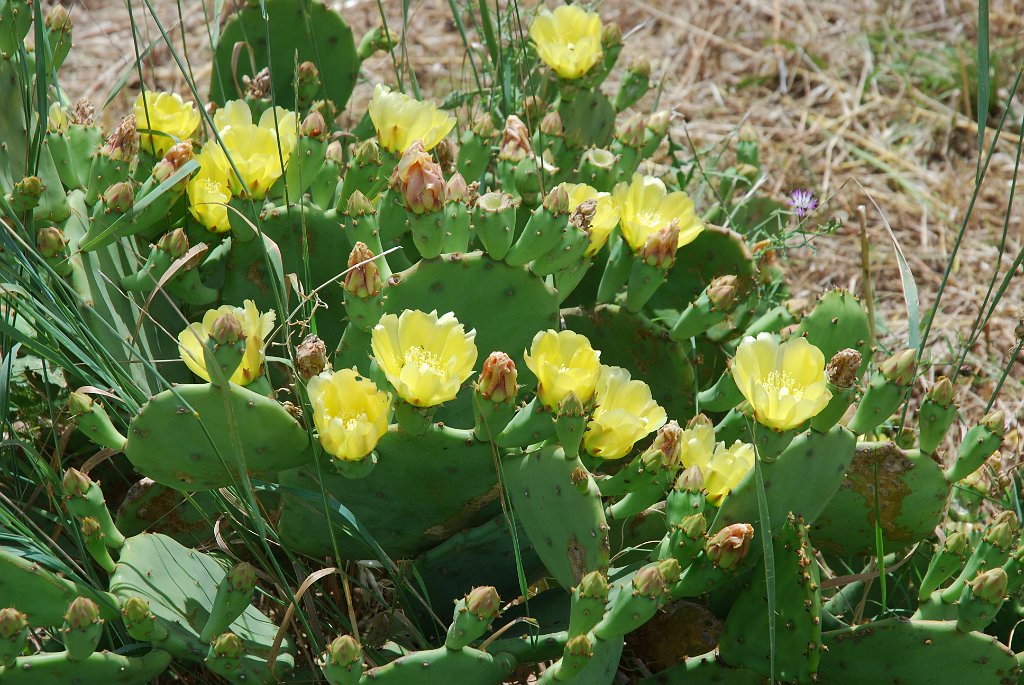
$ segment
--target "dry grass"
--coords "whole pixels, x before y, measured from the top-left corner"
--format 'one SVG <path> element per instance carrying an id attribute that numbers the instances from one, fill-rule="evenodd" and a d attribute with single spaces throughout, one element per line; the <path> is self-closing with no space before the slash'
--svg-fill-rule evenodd
<path id="1" fill-rule="evenodd" d="M 779 200 L 796 187 L 809 187 L 827 201 L 818 215 L 845 218 L 842 230 L 790 255 L 796 295 L 808 299 L 832 286 L 861 290 L 861 256 L 857 207 L 865 205 L 881 345 L 889 350 L 906 345 L 907 318 L 894 251 L 883 223 L 883 213 L 903 248 L 919 288 L 923 313 L 931 306 L 970 198 L 977 160 L 969 74 L 975 42 L 976 3 L 960 0 L 811 2 L 807 0 L 741 0 L 721 4 L 692 0 L 607 0 L 600 9 L 605 19 L 617 22 L 629 37 L 622 61 L 645 55 L 665 82 L 658 106 L 675 112 L 674 136 L 682 140 L 684 128 L 698 148 L 722 144 L 745 123 L 761 137 L 766 192 Z M 1022 99 L 1016 99 L 1005 136 L 999 141 L 933 327 L 930 375 L 950 374 L 955 353 L 970 330 L 996 267 L 1004 273 L 1024 245 L 1020 211 L 1010 214 L 1001 264 L 996 265 L 1014 166 Z M 123 1 L 81 0 L 74 5 L 75 51 L 63 73 L 69 95 L 102 101 L 115 80 L 134 60 L 128 14 Z M 468 66 L 445 0 L 413 0 L 407 48 L 410 64 L 425 92 L 438 96 L 468 82 Z M 967 416 L 978 416 L 1011 352 L 1024 300 L 1024 278 L 1018 277 L 970 351 L 967 373 L 961 374 L 961 400 Z M 1000 102 L 1004 102 L 1020 57 L 1023 2 L 992 2 L 992 44 Z M 191 64 L 201 85 L 209 73 L 209 51 L 203 3 L 183 0 L 181 23 L 175 0 L 153 1 L 166 27 L 184 25 Z M 182 89 L 184 82 L 165 45 L 156 46 L 145 64 L 148 87 Z M 338 4 L 358 34 L 380 22 L 377 0 L 347 0 Z M 1022 413 L 1022 363 L 1018 361 L 999 401 L 1013 425 Z M 355 103 L 365 99 L 373 81 L 395 79 L 391 59 L 379 55 L 364 66 L 367 80 L 356 92 Z M 141 1 L 132 3 L 144 42 L 159 36 Z M 401 2 L 383 0 L 390 27 L 401 27 Z M 125 111 L 124 96 L 110 107 L 113 118 Z M 985 140 L 993 140 L 995 118 L 991 118 Z M 134 93 L 138 77 L 131 76 L 128 91 Z"/>

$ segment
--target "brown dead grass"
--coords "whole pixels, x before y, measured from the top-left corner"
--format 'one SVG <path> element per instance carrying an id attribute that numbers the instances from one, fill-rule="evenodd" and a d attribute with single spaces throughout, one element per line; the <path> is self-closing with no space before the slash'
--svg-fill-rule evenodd
<path id="1" fill-rule="evenodd" d="M 894 249 L 882 222 L 887 219 L 904 251 L 920 291 L 922 314 L 931 307 L 969 200 L 975 172 L 977 128 L 971 115 L 968 67 L 976 36 L 976 4 L 965 0 L 812 2 L 808 0 L 740 0 L 715 4 L 697 0 L 606 0 L 600 9 L 606 21 L 616 21 L 629 37 L 621 63 L 645 55 L 665 82 L 659 106 L 674 112 L 673 134 L 681 141 L 685 129 L 698 148 L 723 144 L 745 123 L 761 138 L 766 194 L 781 200 L 795 187 L 809 187 L 827 201 L 818 216 L 844 218 L 841 230 L 791 254 L 795 294 L 807 300 L 833 286 L 860 292 L 862 273 L 857 207 L 865 206 L 881 346 L 892 350 L 906 345 L 907 317 Z M 999 141 L 932 330 L 929 377 L 951 373 L 953 356 L 972 327 L 994 269 L 1004 273 L 1024 244 L 1020 210 L 1011 213 L 1002 260 L 997 263 L 1015 157 L 1017 122 Z M 75 50 L 61 75 L 71 98 L 87 95 L 100 102 L 134 58 L 128 12 L 119 0 L 81 0 L 74 4 Z M 414 0 L 407 39 L 409 60 L 424 91 L 437 97 L 469 82 L 468 65 L 445 0 Z M 1024 311 L 1024 280 L 1019 275 L 973 346 L 959 384 L 964 415 L 977 418 L 1015 344 L 1015 328 Z M 183 16 L 174 0 L 153 0 L 180 51 L 182 25 L 197 82 L 207 83 L 210 55 L 203 2 L 182 0 Z M 1021 55 L 1024 2 L 992 2 L 992 47 L 1002 103 Z M 143 69 L 150 88 L 184 89 L 184 81 L 165 45 L 156 45 Z M 1022 412 L 1024 365 L 1018 360 L 998 401 L 1014 429 Z M 380 22 L 377 0 L 347 0 L 338 4 L 358 35 Z M 367 79 L 357 90 L 354 103 L 364 102 L 373 81 L 394 81 L 394 67 L 389 57 L 377 56 L 363 66 Z M 132 2 L 144 45 L 159 35 L 142 2 Z M 390 27 L 401 28 L 401 2 L 383 0 Z M 125 112 L 127 95 L 112 103 L 107 122 Z M 137 92 L 138 77 L 130 76 L 127 93 Z M 986 141 L 993 140 L 995 117 L 986 129 Z M 1013 110 L 1018 118 L 1024 109 L 1018 96 Z M 651 94 L 640 105 L 652 106 Z"/>

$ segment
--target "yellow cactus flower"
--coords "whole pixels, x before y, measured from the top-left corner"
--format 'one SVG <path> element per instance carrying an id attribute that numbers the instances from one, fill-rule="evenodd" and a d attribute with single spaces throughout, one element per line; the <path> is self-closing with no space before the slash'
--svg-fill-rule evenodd
<path id="1" fill-rule="evenodd" d="M 634 252 L 638 252 L 645 244 L 649 236 L 674 222 L 679 226 L 678 247 L 682 247 L 695 239 L 705 229 L 695 212 L 694 203 L 685 192 L 677 191 L 669 193 L 664 183 L 656 177 L 634 174 L 630 183 L 618 183 L 613 190 L 613 197 L 620 213 L 620 224 L 622 235 Z"/>
<path id="2" fill-rule="evenodd" d="M 235 197 L 240 196 L 246 188 L 255 199 L 261 199 L 284 172 L 296 143 L 296 114 L 276 106 L 263 112 L 258 124 L 253 124 L 251 111 L 245 101 L 235 100 L 229 102 L 214 114 L 214 123 L 225 148 L 216 140 L 211 140 L 204 145 L 198 158 L 203 173 L 212 178 L 224 180 Z M 228 154 L 238 171 L 237 176 L 228 159 Z"/>
<path id="3" fill-rule="evenodd" d="M 187 193 L 189 201 L 189 209 L 194 218 L 212 232 L 222 233 L 230 230 L 229 218 L 227 204 L 231 198 L 231 191 L 226 182 L 222 182 L 208 174 L 201 171 L 190 179 L 187 185 Z"/>
<path id="4" fill-rule="evenodd" d="M 578 79 L 584 75 L 601 60 L 603 55 L 601 43 L 602 23 L 598 13 L 587 11 L 576 5 L 563 5 L 554 10 L 542 9 L 532 22 L 529 33 L 539 56 L 559 77 L 568 80 Z"/>
<path id="5" fill-rule="evenodd" d="M 138 95 L 134 103 L 133 110 L 138 128 L 161 133 L 140 134 L 140 148 L 157 156 L 163 156 L 171 146 L 188 138 L 198 129 L 200 122 L 200 114 L 192 102 L 187 102 L 177 93 L 147 91 Z"/>
<path id="6" fill-rule="evenodd" d="M 825 376 L 825 361 L 823 353 L 801 336 L 780 344 L 772 333 L 760 333 L 756 339 L 748 336 L 741 343 L 731 364 L 731 372 L 736 384 L 753 409 L 755 419 L 762 424 L 776 430 L 787 430 L 795 428 L 822 411 L 831 399 Z"/>
<path id="7" fill-rule="evenodd" d="M 707 493 L 706 500 L 715 506 L 720 506 L 727 495 L 738 485 L 754 466 L 755 452 L 753 445 L 741 441 L 737 441 L 727 447 L 724 442 L 718 443 L 708 465 L 701 469 L 704 477 L 704 488 Z"/>
<path id="8" fill-rule="evenodd" d="M 435 310 L 428 314 L 418 310 L 406 310 L 399 315 L 385 314 L 371 333 L 371 346 L 375 360 L 402 399 L 416 407 L 431 407 L 455 398 L 462 384 L 472 373 L 478 353 L 475 343 L 475 330 L 467 332 L 451 311 L 439 317 Z"/>
<path id="9" fill-rule="evenodd" d="M 611 232 L 619 222 L 619 211 L 610 193 L 598 191 L 589 185 L 582 184 L 565 184 L 568 192 L 570 211 L 573 211 L 586 200 L 596 200 L 597 204 L 595 213 L 590 226 L 590 243 L 586 251 L 585 255 L 589 257 L 597 254 L 606 243 Z"/>
<path id="10" fill-rule="evenodd" d="M 596 405 L 583 439 L 584 447 L 590 455 L 606 459 L 618 459 L 629 454 L 636 442 L 662 426 L 668 420 L 665 410 L 653 400 L 649 386 L 641 380 L 631 380 L 629 371 L 619 367 L 602 366 L 594 393 Z"/>
<path id="11" fill-rule="evenodd" d="M 417 100 L 401 92 L 393 92 L 382 84 L 377 84 L 368 107 L 369 116 L 377 132 L 378 141 L 383 148 L 398 155 L 402 154 L 417 140 L 421 141 L 425 150 L 429 151 L 437 145 L 449 134 L 456 122 L 456 118 L 439 110 L 431 103 Z"/>
<path id="12" fill-rule="evenodd" d="M 241 327 L 242 335 L 246 341 L 242 362 L 230 378 L 230 382 L 240 385 L 248 385 L 262 373 L 264 359 L 265 339 L 270 333 L 275 320 L 275 313 L 272 311 L 261 314 L 252 300 L 245 300 L 243 308 L 226 305 L 207 311 L 200 322 L 191 324 L 178 335 L 179 353 L 185 363 L 194 374 L 209 382 L 210 378 L 205 366 L 205 360 L 203 348 L 210 337 L 214 322 L 223 314 L 233 314 Z"/>
<path id="13" fill-rule="evenodd" d="M 584 336 L 571 331 L 546 330 L 537 333 L 532 342 L 530 352 L 523 352 L 526 365 L 538 379 L 537 396 L 548 410 L 556 408 L 572 393 L 583 404 L 590 401 L 594 394 L 601 368 L 599 360 L 600 352 L 593 349 L 589 340 Z"/>
<path id="14" fill-rule="evenodd" d="M 309 380 L 307 387 L 319 440 L 326 451 L 337 458 L 346 461 L 359 461 L 371 453 L 387 430 L 391 406 L 391 395 L 378 389 L 372 381 L 361 377 L 355 369 L 343 369 L 333 373 L 325 371 Z"/>
<path id="15" fill-rule="evenodd" d="M 714 453 L 716 444 L 714 427 L 711 422 L 701 415 L 701 421 L 694 421 L 684 430 L 681 438 L 682 446 L 681 460 L 684 468 L 689 468 L 696 465 L 702 474 L 706 474 Z"/>

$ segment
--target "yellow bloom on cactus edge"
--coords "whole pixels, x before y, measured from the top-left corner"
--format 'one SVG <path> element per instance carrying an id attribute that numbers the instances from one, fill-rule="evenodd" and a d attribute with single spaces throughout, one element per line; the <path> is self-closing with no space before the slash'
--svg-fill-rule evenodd
<path id="1" fill-rule="evenodd" d="M 584 336 L 571 331 L 546 330 L 537 333 L 532 342 L 530 351 L 523 354 L 528 367 L 538 379 L 537 396 L 547 409 L 557 408 L 571 393 L 582 403 L 588 403 L 594 394 L 601 368 L 599 358 L 601 353 L 593 349 L 589 340 Z"/>
<path id="2" fill-rule="evenodd" d="M 601 45 L 602 23 L 598 13 L 587 11 L 575 5 L 563 5 L 554 10 L 542 9 L 531 24 L 529 33 L 540 58 L 563 79 L 571 80 L 580 78 L 602 59 L 603 54 Z"/>
<path id="3" fill-rule="evenodd" d="M 590 225 L 590 243 L 585 253 L 588 257 L 597 254 L 606 243 L 611 232 L 619 222 L 619 211 L 610 193 L 598 191 L 589 185 L 582 184 L 566 184 L 569 200 L 570 211 L 573 211 L 586 200 L 597 200 L 596 211 Z"/>
<path id="4" fill-rule="evenodd" d="M 754 466 L 755 454 L 753 445 L 737 440 L 732 446 L 727 447 L 724 442 L 718 443 L 708 465 L 701 468 L 704 479 L 704 488 L 707 493 L 706 500 L 715 506 L 720 506 L 725 497 L 738 485 Z"/>
<path id="5" fill-rule="evenodd" d="M 133 111 L 138 129 L 149 129 L 157 133 L 150 134 L 140 133 L 140 148 L 157 156 L 162 156 L 175 144 L 191 136 L 200 125 L 200 115 L 193 103 L 184 101 L 180 95 L 176 93 L 147 91 L 139 94 L 134 102 Z"/>
<path id="6" fill-rule="evenodd" d="M 462 384 L 472 373 L 478 353 L 475 343 L 475 330 L 467 332 L 451 311 L 439 317 L 435 310 L 428 314 L 418 310 L 405 310 L 399 316 L 384 314 L 371 333 L 371 346 L 375 360 L 399 396 L 408 403 L 420 407 L 434 406 L 455 398 Z"/>
<path id="7" fill-rule="evenodd" d="M 262 199 L 270 188 L 283 174 L 296 143 L 296 114 L 279 107 L 267 109 L 261 116 L 258 124 L 252 123 L 252 114 L 248 104 L 239 99 L 229 102 L 214 114 L 214 122 L 227 153 L 217 140 L 207 141 L 198 157 L 203 174 L 227 184 L 233 196 L 241 196 L 246 188 L 255 199 Z M 237 176 L 228 159 L 228 154 L 238 171 Z"/>
<path id="8" fill-rule="evenodd" d="M 425 151 L 429 151 L 441 142 L 453 128 L 456 122 L 456 118 L 439 110 L 431 103 L 417 100 L 401 92 L 394 92 L 382 84 L 377 84 L 368 107 L 369 116 L 376 130 L 379 144 L 387 150 L 400 155 L 416 140 L 421 140 Z"/>
<path id="9" fill-rule="evenodd" d="M 780 344 L 772 333 L 760 333 L 756 339 L 748 336 L 741 343 L 731 364 L 731 372 L 736 384 L 753 409 L 755 419 L 762 424 L 776 430 L 787 430 L 797 427 L 823 410 L 832 397 L 826 385 L 824 354 L 801 336 Z"/>
<path id="10" fill-rule="evenodd" d="M 682 447 L 681 460 L 684 468 L 689 468 L 696 465 L 701 472 L 706 475 L 708 466 L 713 456 L 716 445 L 714 426 L 709 420 L 704 419 L 693 423 L 684 430 L 681 437 Z"/>
<path id="11" fill-rule="evenodd" d="M 206 311 L 201 322 L 191 324 L 178 335 L 179 353 L 185 363 L 194 374 L 209 382 L 210 378 L 205 366 L 204 346 L 210 337 L 214 322 L 223 314 L 233 314 L 241 326 L 242 336 L 246 339 L 245 350 L 241 364 L 234 372 L 229 381 L 239 385 L 248 385 L 262 373 L 265 340 L 271 331 L 275 320 L 275 313 L 272 311 L 261 314 L 252 300 L 245 300 L 243 308 L 226 305 Z"/>
<path id="12" fill-rule="evenodd" d="M 629 454 L 636 442 L 662 426 L 668 420 L 665 410 L 653 400 L 649 386 L 641 380 L 631 380 L 629 371 L 619 367 L 602 366 L 595 390 L 596 405 L 583 439 L 584 447 L 590 455 L 606 459 L 618 459 Z"/>
<path id="13" fill-rule="evenodd" d="M 187 190 L 190 211 L 194 218 L 212 232 L 226 232 L 230 230 L 229 215 L 227 205 L 231 198 L 230 188 L 225 181 L 220 181 L 201 170 L 188 181 Z"/>
<path id="14" fill-rule="evenodd" d="M 371 380 L 360 377 L 355 369 L 343 369 L 334 373 L 326 371 L 310 379 L 307 387 L 319 440 L 326 451 L 338 459 L 349 461 L 357 461 L 367 456 L 374 448 L 387 430 L 391 406 L 391 395 L 380 390 Z"/>
<path id="15" fill-rule="evenodd" d="M 622 235 L 635 253 L 642 248 L 650 235 L 675 221 L 679 227 L 678 247 L 682 247 L 696 239 L 704 227 L 695 212 L 694 203 L 685 192 L 677 191 L 669 193 L 664 183 L 656 177 L 634 174 L 630 183 L 618 183 L 613 190 L 613 197 L 620 213 L 620 224 Z"/>

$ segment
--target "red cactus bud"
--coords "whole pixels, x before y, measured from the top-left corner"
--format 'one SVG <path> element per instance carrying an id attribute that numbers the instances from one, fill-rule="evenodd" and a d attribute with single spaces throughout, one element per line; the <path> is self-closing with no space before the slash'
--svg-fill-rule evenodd
<path id="1" fill-rule="evenodd" d="M 377 296 L 380 292 L 382 285 L 378 267 L 372 260 L 375 255 L 364 243 L 358 241 L 349 256 L 348 266 L 350 270 L 346 275 L 344 282 L 344 288 L 350 295 L 363 299 Z"/>
<path id="2" fill-rule="evenodd" d="M 707 556 L 717 567 L 727 570 L 734 568 L 744 559 L 748 552 L 751 541 L 754 535 L 754 529 L 750 524 L 738 523 L 727 526 L 716 533 L 706 542 L 705 549 Z"/>
<path id="3" fill-rule="evenodd" d="M 36 242 L 37 248 L 39 252 L 44 258 L 51 259 L 64 254 L 68 241 L 63 232 L 55 226 L 45 226 L 37 231 Z"/>
<path id="4" fill-rule="evenodd" d="M 176 144 L 169 149 L 165 155 L 153 168 L 152 175 L 156 181 L 162 182 L 168 178 L 195 156 L 192 140 L 185 140 Z"/>
<path id="5" fill-rule="evenodd" d="M 493 619 L 498 613 L 500 609 L 500 598 L 495 588 L 491 586 L 476 587 L 468 593 L 465 598 L 467 610 L 476 615 L 479 619 L 486 620 Z"/>
<path id="6" fill-rule="evenodd" d="M 734 307 L 736 303 L 738 292 L 738 281 L 735 275 L 725 275 L 713 279 L 709 285 L 708 290 L 709 299 L 715 310 L 722 312 L 730 311 Z"/>
<path id="7" fill-rule="evenodd" d="M 416 141 L 404 152 L 390 179 L 391 188 L 401 193 L 407 210 L 417 214 L 429 213 L 440 209 L 443 205 L 445 193 L 445 183 L 440 166 L 424 151 L 422 142 Z"/>
<path id="8" fill-rule="evenodd" d="M 228 312 L 220 315 L 214 322 L 210 330 L 211 336 L 218 344 L 231 344 L 237 342 L 243 335 L 243 331 L 241 323 L 235 314 Z"/>
<path id="9" fill-rule="evenodd" d="M 340 141 L 335 140 L 328 145 L 325 152 L 325 156 L 328 161 L 332 161 L 340 165 L 343 161 L 343 149 Z"/>
<path id="10" fill-rule="evenodd" d="M 551 110 L 545 115 L 540 124 L 540 132 L 544 135 L 552 137 L 561 137 L 564 133 L 564 128 L 562 119 L 557 110 Z"/>
<path id="11" fill-rule="evenodd" d="M 464 178 L 460 173 L 457 172 L 451 176 L 446 186 L 445 194 L 447 202 L 460 202 L 467 205 L 470 198 L 470 190 Z"/>
<path id="12" fill-rule="evenodd" d="M 674 265 L 679 238 L 679 225 L 674 221 L 668 225 L 649 235 L 644 245 L 640 250 L 639 256 L 647 265 L 666 271 Z"/>
<path id="13" fill-rule="evenodd" d="M 506 353 L 498 351 L 490 354 L 485 361 L 476 388 L 485 400 L 497 403 L 502 402 L 515 402 L 517 390 L 517 372 L 514 362 Z"/>
<path id="14" fill-rule="evenodd" d="M 157 248 L 161 249 L 168 253 L 172 258 L 176 259 L 189 250 L 189 242 L 187 236 L 182 228 L 178 228 L 162 236 L 156 244 Z"/>
<path id="15" fill-rule="evenodd" d="M 112 211 L 123 214 L 132 208 L 134 204 L 134 190 L 129 182 L 120 182 L 110 186 L 103 194 L 103 198 L 106 211 Z"/>

